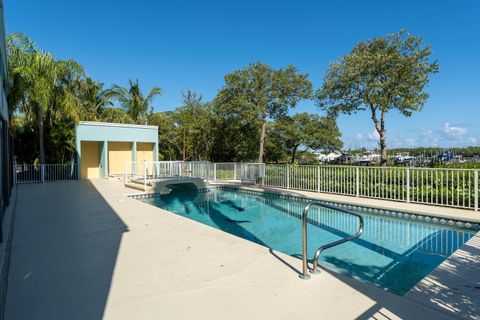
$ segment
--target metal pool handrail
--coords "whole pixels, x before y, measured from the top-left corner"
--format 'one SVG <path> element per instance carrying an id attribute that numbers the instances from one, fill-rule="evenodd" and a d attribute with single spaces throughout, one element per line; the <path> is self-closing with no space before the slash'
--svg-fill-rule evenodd
<path id="1" fill-rule="evenodd" d="M 302 216 L 302 247 L 303 261 L 303 273 L 299 275 L 300 278 L 306 280 L 310 278 L 310 275 L 308 275 L 308 268 L 307 245 L 307 217 L 309 208 L 314 205 L 323 207 L 339 211 L 348 214 L 355 216 L 359 219 L 359 228 L 355 234 L 340 240 L 335 241 L 322 246 L 318 248 L 312 260 L 312 269 L 311 273 L 315 274 L 319 272 L 318 267 L 318 259 L 321 253 L 325 250 L 330 248 L 355 239 L 359 237 L 362 234 L 364 226 L 364 221 L 362 216 L 358 214 L 332 206 L 323 203 L 319 201 L 310 201 L 304 208 Z"/>

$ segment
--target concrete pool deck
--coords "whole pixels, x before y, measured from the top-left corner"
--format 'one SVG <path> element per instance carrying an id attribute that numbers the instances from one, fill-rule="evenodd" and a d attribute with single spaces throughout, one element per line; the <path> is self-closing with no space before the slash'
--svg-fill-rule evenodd
<path id="1" fill-rule="evenodd" d="M 329 319 L 443 319 L 466 318 L 461 305 L 456 303 L 456 309 L 448 310 L 438 308 L 428 299 L 396 296 L 370 285 L 325 270 L 307 282 L 297 278 L 302 262 L 294 258 L 125 196 L 132 189 L 126 189 L 121 181 L 99 179 L 88 181 L 73 181 L 19 186 L 7 294 L 5 319 L 282 319 L 319 317 Z M 473 300 L 467 315 L 478 314 L 479 306 Z M 472 252 L 473 257 L 478 260 L 478 253 Z"/>

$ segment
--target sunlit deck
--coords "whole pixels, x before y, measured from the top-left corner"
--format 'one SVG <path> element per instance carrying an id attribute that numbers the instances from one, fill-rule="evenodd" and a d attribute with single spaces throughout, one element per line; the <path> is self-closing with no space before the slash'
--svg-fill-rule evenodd
<path id="1" fill-rule="evenodd" d="M 463 249 L 458 251 L 427 279 L 404 297 L 394 295 L 377 288 L 325 270 L 308 281 L 298 280 L 302 261 L 176 215 L 125 196 L 136 191 L 124 187 L 123 182 L 99 179 L 88 181 L 72 181 L 43 184 L 19 185 L 14 235 L 6 307 L 6 319 L 283 319 L 320 317 L 334 319 L 448 319 L 457 318 L 472 319 L 480 313 L 479 290 L 454 287 L 467 278 L 473 288 L 479 281 L 478 267 L 480 243 L 478 233 Z M 459 299 L 448 294 L 454 289 L 466 293 Z M 468 258 L 467 268 L 461 262 Z"/>

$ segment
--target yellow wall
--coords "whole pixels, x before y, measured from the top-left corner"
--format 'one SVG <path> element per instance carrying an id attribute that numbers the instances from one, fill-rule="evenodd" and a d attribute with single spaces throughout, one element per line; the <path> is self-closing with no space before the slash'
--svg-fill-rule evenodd
<path id="1" fill-rule="evenodd" d="M 108 168 L 109 174 L 125 174 L 125 161 L 132 161 L 132 143 L 128 142 L 108 142 Z"/>
<path id="2" fill-rule="evenodd" d="M 137 142 L 137 148 L 136 161 L 139 162 L 138 167 L 139 170 L 143 170 L 143 166 L 142 161 L 147 161 L 147 174 L 152 174 L 153 172 L 153 163 L 150 162 L 154 160 L 153 155 L 154 144 L 152 143 L 147 143 Z"/>
<path id="3" fill-rule="evenodd" d="M 99 155 L 98 142 L 91 142 L 81 141 L 81 179 L 95 178 L 99 177 Z"/>
<path id="4" fill-rule="evenodd" d="M 137 161 L 152 161 L 154 160 L 153 155 L 154 144 L 152 143 L 144 143 L 140 142 L 138 143 L 137 144 L 137 153 L 136 157 Z"/>

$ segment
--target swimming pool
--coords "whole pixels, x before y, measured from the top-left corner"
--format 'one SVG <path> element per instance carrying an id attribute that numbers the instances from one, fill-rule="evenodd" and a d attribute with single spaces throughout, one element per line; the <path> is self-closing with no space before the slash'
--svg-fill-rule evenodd
<path id="1" fill-rule="evenodd" d="M 398 295 L 403 295 L 444 260 L 473 236 L 477 227 L 473 226 L 469 228 L 452 225 L 419 221 L 433 219 L 404 213 L 411 219 L 392 217 L 394 212 L 357 207 L 348 208 L 362 215 L 365 222 L 365 228 L 361 237 L 355 240 L 324 251 L 318 260 L 321 266 L 336 272 L 370 283 Z M 166 195 L 150 195 L 140 200 L 169 211 L 295 257 L 301 258 L 302 248 L 301 240 L 302 232 L 300 219 L 303 208 L 310 200 L 265 193 L 246 191 L 229 188 L 218 188 L 207 191 L 188 190 L 179 188 Z M 308 257 L 311 258 L 318 247 L 354 233 L 358 226 L 358 219 L 337 210 L 312 206 L 309 212 L 308 237 Z"/>

